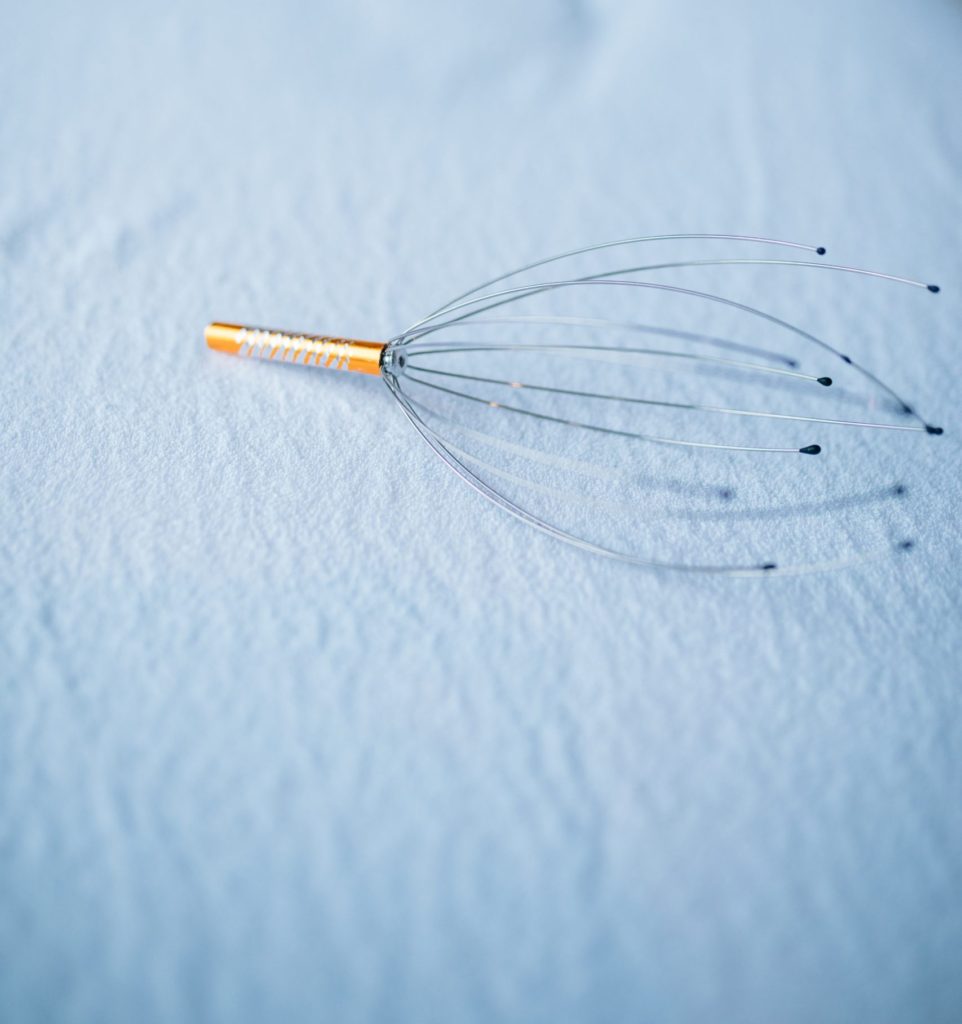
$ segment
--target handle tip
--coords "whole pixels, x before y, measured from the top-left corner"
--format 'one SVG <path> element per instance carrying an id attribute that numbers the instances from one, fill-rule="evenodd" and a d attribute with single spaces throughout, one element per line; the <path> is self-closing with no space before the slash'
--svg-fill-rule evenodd
<path id="1" fill-rule="evenodd" d="M 242 329 L 241 325 L 218 322 L 211 322 L 205 329 L 204 334 L 206 343 L 209 348 L 231 354 L 238 354 L 242 344 L 237 337 Z"/>

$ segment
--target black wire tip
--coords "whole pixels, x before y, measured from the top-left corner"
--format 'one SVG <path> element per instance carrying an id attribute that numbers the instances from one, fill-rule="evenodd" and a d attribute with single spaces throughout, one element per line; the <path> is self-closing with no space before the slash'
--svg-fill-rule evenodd
<path id="1" fill-rule="evenodd" d="M 778 567 L 776 563 L 771 562 L 769 563 L 762 564 L 759 568 L 764 571 L 769 571 L 774 570 Z"/>
<path id="2" fill-rule="evenodd" d="M 914 415 L 914 408 L 904 402 L 901 408 L 902 414 L 907 415 Z"/>
<path id="3" fill-rule="evenodd" d="M 733 489 L 727 487 L 719 489 L 719 497 L 726 501 L 731 501 L 734 497 L 734 493 Z"/>
<path id="4" fill-rule="evenodd" d="M 824 246 L 820 246 L 816 248 L 816 253 L 821 256 L 826 254 L 827 250 Z"/>
<path id="5" fill-rule="evenodd" d="M 926 432 L 931 435 L 943 435 L 943 428 L 927 424 L 926 423 L 925 428 Z"/>
<path id="6" fill-rule="evenodd" d="M 822 450 L 820 445 L 816 444 L 812 444 L 798 449 L 799 453 L 813 455 L 819 454 Z"/>
<path id="7" fill-rule="evenodd" d="M 907 487 L 903 484 L 896 484 L 892 489 L 892 493 L 897 496 L 901 496 L 907 493 Z"/>
<path id="8" fill-rule="evenodd" d="M 851 365 L 852 361 L 851 358 L 846 355 L 842 354 L 840 356 L 843 361 L 847 364 Z"/>
<path id="9" fill-rule="evenodd" d="M 818 383 L 826 387 L 830 386 L 834 383 L 831 377 L 824 376 L 817 378 Z"/>
<path id="10" fill-rule="evenodd" d="M 941 291 L 940 286 L 934 284 L 930 284 L 926 286 L 929 291 L 934 294 L 937 294 Z"/>
<path id="11" fill-rule="evenodd" d="M 904 551 L 908 551 L 913 549 L 915 545 L 914 540 L 908 539 L 901 541 L 898 545 L 898 550 Z"/>

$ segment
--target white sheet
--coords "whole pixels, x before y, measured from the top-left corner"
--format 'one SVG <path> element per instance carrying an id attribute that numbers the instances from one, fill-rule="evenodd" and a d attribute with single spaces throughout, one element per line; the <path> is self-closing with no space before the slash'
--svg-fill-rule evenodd
<path id="1" fill-rule="evenodd" d="M 0 1015 L 4 1020 L 653 1021 L 954 1021 L 962 1010 L 959 775 L 959 284 L 962 267 L 962 9 L 946 0 L 910 4 L 490 3 L 480 5 L 116 4 L 6 6 L 0 30 L 0 335 L 4 353 L 0 573 Z M 769 234 L 827 244 L 838 259 L 940 281 L 937 301 L 880 285 L 826 309 L 814 278 L 798 276 L 798 302 L 947 428 L 921 455 L 932 485 L 914 504 L 919 546 L 910 558 L 822 577 L 752 582 L 652 575 L 589 557 L 522 527 L 469 491 L 418 440 L 377 382 L 242 364 L 206 351 L 201 328 L 213 317 L 383 338 L 470 284 L 523 261 L 586 242 L 644 232 L 716 230 Z"/>

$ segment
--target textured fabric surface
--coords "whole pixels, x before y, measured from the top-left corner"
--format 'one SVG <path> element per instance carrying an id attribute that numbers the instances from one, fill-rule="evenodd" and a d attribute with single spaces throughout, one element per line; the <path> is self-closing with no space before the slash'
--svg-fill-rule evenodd
<path id="1" fill-rule="evenodd" d="M 958 381 L 962 262 L 962 7 L 953 2 L 815 4 L 534 2 L 477 4 L 111 4 L 3 4 L 0 10 L 0 344 L 4 353 L 0 442 L 0 1017 L 2 1021 L 952 1021 L 962 1017 L 962 881 Z M 524 528 L 465 487 L 426 448 L 376 381 L 243 364 L 206 351 L 200 331 L 213 318 L 387 337 L 466 286 L 531 258 L 605 238 L 664 231 L 745 231 L 827 244 L 840 259 L 941 282 L 937 302 L 880 285 L 826 311 L 812 277 L 799 276 L 797 302 L 947 427 L 923 457 L 931 486 L 913 507 L 919 544 L 912 556 L 822 577 L 745 581 L 653 575 L 587 556 Z"/>

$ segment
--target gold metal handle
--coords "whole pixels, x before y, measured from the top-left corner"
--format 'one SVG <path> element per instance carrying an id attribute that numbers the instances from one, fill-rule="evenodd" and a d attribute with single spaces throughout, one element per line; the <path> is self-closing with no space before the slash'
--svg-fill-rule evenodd
<path id="1" fill-rule="evenodd" d="M 303 364 L 375 375 L 381 375 L 381 356 L 387 345 L 383 343 L 309 334 L 297 334 L 289 332 L 215 322 L 205 328 L 205 339 L 209 348 L 235 355 Z"/>

